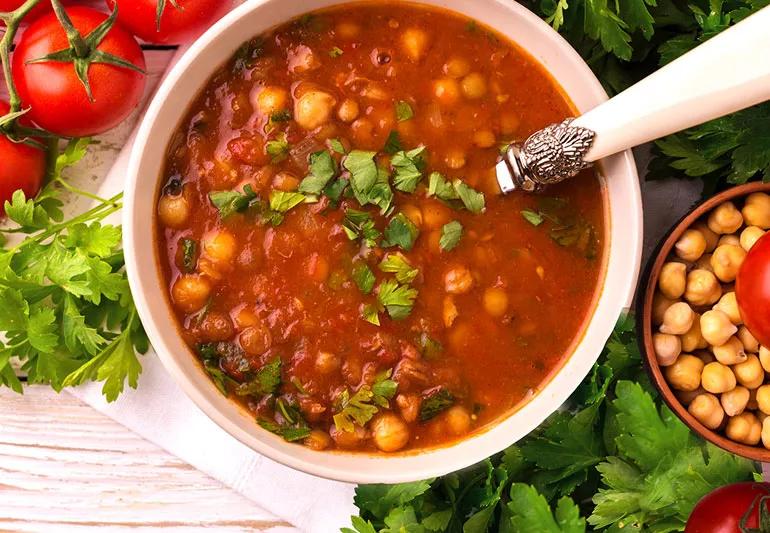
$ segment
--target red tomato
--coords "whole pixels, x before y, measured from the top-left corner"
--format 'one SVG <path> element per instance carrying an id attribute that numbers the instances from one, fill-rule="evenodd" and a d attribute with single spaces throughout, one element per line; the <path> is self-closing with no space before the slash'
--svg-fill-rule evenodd
<path id="1" fill-rule="evenodd" d="M 118 0 L 119 12 L 118 17 L 121 23 L 135 35 L 148 42 L 160 44 L 174 44 L 192 40 L 200 35 L 229 10 L 232 3 L 228 0 L 177 0 L 178 8 L 173 6 L 170 0 L 166 0 L 159 30 L 157 24 L 157 9 L 159 0 Z M 114 8 L 116 0 L 105 0 L 110 9 Z"/>
<path id="2" fill-rule="evenodd" d="M 744 323 L 761 345 L 770 347 L 770 232 L 763 236 L 752 246 L 740 268 L 736 281 L 736 298 Z"/>
<path id="3" fill-rule="evenodd" d="M 685 529 L 685 533 L 741 533 L 740 524 L 745 515 L 747 528 L 757 528 L 759 524 L 760 506 L 759 498 L 770 497 L 770 483 L 760 483 L 744 482 L 733 484 L 718 488 L 705 496 L 698 502 L 688 519 Z M 764 501 L 762 513 L 770 513 L 770 506 L 768 501 Z"/>
<path id="4" fill-rule="evenodd" d="M 0 216 L 4 216 L 4 201 L 10 201 L 14 192 L 19 189 L 23 190 L 28 199 L 33 197 L 39 192 L 46 170 L 46 155 L 44 151 L 35 147 L 26 144 L 13 142 L 5 136 L 0 133 L 0 186 Z M 0 101 L 0 116 L 7 114 L 9 110 L 8 102 Z"/>
<path id="5" fill-rule="evenodd" d="M 94 99 L 91 101 L 71 62 L 48 62 L 27 64 L 33 60 L 70 47 L 64 31 L 54 14 L 49 13 L 34 21 L 23 34 L 12 56 L 13 76 L 25 107 L 32 107 L 28 115 L 37 125 L 58 135 L 80 137 L 95 135 L 111 129 L 125 119 L 138 104 L 144 91 L 145 76 L 140 72 L 112 64 L 92 63 L 87 73 Z M 145 64 L 142 50 L 130 34 L 116 24 L 98 46 L 98 50 L 114 55 L 144 70 Z M 108 15 L 86 7 L 74 6 L 66 10 L 75 27 L 85 36 L 105 20 Z"/>

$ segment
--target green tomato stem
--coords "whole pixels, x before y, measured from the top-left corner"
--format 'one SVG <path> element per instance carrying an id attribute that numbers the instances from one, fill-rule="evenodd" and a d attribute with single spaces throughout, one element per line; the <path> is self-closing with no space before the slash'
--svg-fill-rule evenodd
<path id="1" fill-rule="evenodd" d="M 10 54 L 12 46 L 20 25 L 22 21 L 27 15 L 41 0 L 27 0 L 24 4 L 14 11 L 5 15 L 6 30 L 0 42 L 0 59 L 2 63 L 2 68 L 9 97 L 10 113 L 15 113 L 21 111 L 21 100 L 18 94 L 12 75 L 10 58 Z"/>
<path id="2" fill-rule="evenodd" d="M 92 51 L 81 34 L 74 26 L 60 0 L 51 0 L 52 6 L 55 14 L 61 25 L 65 31 L 68 41 L 74 52 L 75 57 L 82 59 L 88 57 Z"/>

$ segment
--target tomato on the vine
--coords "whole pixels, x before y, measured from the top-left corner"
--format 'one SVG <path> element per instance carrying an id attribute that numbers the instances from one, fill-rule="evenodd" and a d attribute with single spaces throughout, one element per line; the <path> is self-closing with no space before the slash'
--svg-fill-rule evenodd
<path id="1" fill-rule="evenodd" d="M 80 33 L 82 45 L 78 51 L 68 39 L 66 32 L 54 13 L 44 15 L 32 22 L 23 34 L 12 56 L 13 77 L 24 106 L 31 108 L 28 116 L 39 126 L 58 135 L 77 137 L 91 136 L 109 130 L 123 121 L 138 104 L 143 94 L 145 83 L 143 52 L 132 36 L 118 25 L 108 26 L 115 19 L 88 7 L 74 6 L 65 9 L 74 28 Z M 81 67 L 85 80 L 78 78 L 76 64 Z"/>
<path id="2" fill-rule="evenodd" d="M 202 33 L 228 11 L 231 2 L 227 0 L 118 0 L 119 12 L 119 21 L 135 35 L 146 41 L 158 44 L 175 44 L 193 39 Z M 106 0 L 108 6 L 113 9 L 117 0 Z M 159 9 L 162 14 L 158 20 Z"/>
<path id="3" fill-rule="evenodd" d="M 15 191 L 21 189 L 28 198 L 34 197 L 40 190 L 46 172 L 46 155 L 43 149 L 20 142 L 13 141 L 5 135 L 0 132 L 0 217 L 4 216 L 4 205 L 6 201 L 10 201 Z M 8 102 L 0 101 L 0 118 L 9 112 Z"/>
<path id="4" fill-rule="evenodd" d="M 752 246 L 742 264 L 736 279 L 736 299 L 745 325 L 762 346 L 770 346 L 770 232 L 763 236 Z"/>
<path id="5" fill-rule="evenodd" d="M 770 516 L 770 484 L 764 483 L 743 482 L 732 484 L 718 488 L 705 496 L 697 503 L 689 517 L 685 529 L 685 533 L 747 533 L 751 531 L 759 531 L 761 518 L 764 523 Z"/>

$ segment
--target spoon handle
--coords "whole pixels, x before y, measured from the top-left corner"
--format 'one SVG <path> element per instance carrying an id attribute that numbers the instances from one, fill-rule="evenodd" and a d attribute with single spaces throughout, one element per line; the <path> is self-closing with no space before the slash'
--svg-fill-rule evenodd
<path id="1" fill-rule="evenodd" d="M 630 88 L 573 121 L 572 125 L 585 128 L 595 133 L 593 144 L 584 157 L 585 162 L 592 162 L 621 151 L 706 122 L 770 99 L 770 7 L 766 7 L 672 62 Z"/>

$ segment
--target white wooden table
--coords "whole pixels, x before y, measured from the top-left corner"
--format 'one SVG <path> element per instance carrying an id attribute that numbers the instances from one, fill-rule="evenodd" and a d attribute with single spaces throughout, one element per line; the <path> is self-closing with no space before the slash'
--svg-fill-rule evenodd
<path id="1" fill-rule="evenodd" d="M 22 397 L 6 389 L 0 390 L 0 531 L 147 531 L 159 528 L 170 531 L 290 531 L 290 527 L 242 496 L 143 439 L 67 393 L 57 394 L 45 386 L 29 386 Z M 137 111 L 131 120 L 100 138 L 84 161 L 70 172 L 72 182 L 94 192 L 117 156 L 140 115 Z M 172 47 L 145 48 L 149 81 L 146 96 L 154 89 L 175 52 Z"/>

